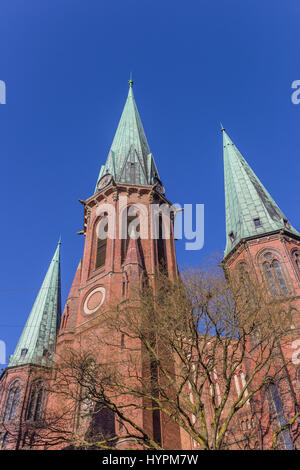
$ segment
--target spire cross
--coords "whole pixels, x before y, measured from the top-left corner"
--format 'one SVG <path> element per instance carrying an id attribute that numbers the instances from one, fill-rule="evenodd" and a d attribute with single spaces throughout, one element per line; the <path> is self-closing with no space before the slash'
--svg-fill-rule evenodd
<path id="1" fill-rule="evenodd" d="M 128 81 L 129 87 L 132 88 L 133 87 L 133 83 L 134 83 L 132 79 L 132 72 L 130 72 L 130 79 Z"/>

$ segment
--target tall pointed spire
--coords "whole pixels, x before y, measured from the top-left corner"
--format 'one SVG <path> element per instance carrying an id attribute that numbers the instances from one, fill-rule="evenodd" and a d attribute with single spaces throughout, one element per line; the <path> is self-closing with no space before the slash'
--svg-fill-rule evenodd
<path id="1" fill-rule="evenodd" d="M 150 151 L 143 127 L 135 101 L 133 93 L 133 81 L 130 77 L 128 95 L 107 159 L 106 164 L 102 165 L 97 182 L 106 174 L 111 174 L 116 182 L 141 185 L 151 185 L 155 183 L 154 178 L 158 176 L 158 172 L 152 155 Z"/>
<path id="2" fill-rule="evenodd" d="M 226 225 L 226 240 L 225 257 L 243 239 L 258 236 L 276 231 L 281 229 L 300 237 L 300 233 L 295 230 L 290 224 L 285 216 L 255 174 L 227 134 L 222 125 L 221 126 L 223 137 L 224 171 L 225 187 Z"/>
<path id="3" fill-rule="evenodd" d="M 61 314 L 61 291 L 60 268 L 60 247 L 61 243 L 59 240 L 56 250 L 33 306 L 14 353 L 10 359 L 9 366 L 13 366 L 25 364 L 49 365 L 49 361 L 52 360 L 56 342 L 56 335 L 59 327 Z"/>

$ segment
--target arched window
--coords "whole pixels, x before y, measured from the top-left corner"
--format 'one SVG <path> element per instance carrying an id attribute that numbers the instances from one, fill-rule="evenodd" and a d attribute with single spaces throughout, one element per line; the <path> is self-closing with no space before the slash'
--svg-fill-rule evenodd
<path id="1" fill-rule="evenodd" d="M 292 257 L 299 273 L 300 273 L 300 252 L 298 250 L 294 250 L 292 253 Z"/>
<path id="2" fill-rule="evenodd" d="M 277 386 L 272 382 L 268 387 L 267 391 L 271 413 L 274 413 L 276 420 L 276 427 L 279 429 L 287 424 L 283 409 L 282 403 L 280 398 Z M 279 434 L 278 439 L 279 444 L 281 448 L 288 450 L 293 450 L 294 448 L 290 434 L 288 429 L 285 429 Z"/>
<path id="3" fill-rule="evenodd" d="M 167 260 L 166 253 L 164 236 L 163 229 L 163 219 L 161 213 L 158 220 L 159 224 L 158 229 L 157 250 L 158 259 L 159 265 L 159 269 L 163 272 L 167 271 Z"/>
<path id="4" fill-rule="evenodd" d="M 263 266 L 264 270 L 272 295 L 277 296 L 284 295 L 288 295 L 289 292 L 286 283 L 279 261 L 275 258 L 271 252 L 269 252 L 264 254 L 264 259 Z"/>
<path id="5" fill-rule="evenodd" d="M 86 439 L 91 442 L 103 439 L 110 439 L 114 438 L 116 434 L 115 421 L 115 416 L 114 412 L 105 405 L 105 403 L 97 402 L 93 409 L 90 423 L 86 435 Z M 114 445 L 112 440 L 109 445 Z"/>
<path id="6" fill-rule="evenodd" d="M 96 226 L 96 233 L 97 239 L 96 254 L 95 269 L 97 269 L 104 266 L 105 265 L 106 255 L 107 239 L 108 225 L 108 219 L 107 217 L 103 217 Z"/>
<path id="7" fill-rule="evenodd" d="M 42 408 L 44 393 L 43 382 L 39 381 L 32 384 L 27 410 L 26 419 L 30 421 L 38 421 L 41 417 Z"/>
<path id="8" fill-rule="evenodd" d="M 21 389 L 18 382 L 15 382 L 10 389 L 8 395 L 6 407 L 4 416 L 4 420 L 11 420 L 15 418 L 16 412 L 19 402 L 20 395 Z"/>

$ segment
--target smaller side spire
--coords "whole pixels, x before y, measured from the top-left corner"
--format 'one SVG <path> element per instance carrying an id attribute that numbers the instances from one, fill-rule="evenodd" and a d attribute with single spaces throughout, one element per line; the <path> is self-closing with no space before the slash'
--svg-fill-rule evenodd
<path id="1" fill-rule="evenodd" d="M 49 267 L 20 338 L 14 353 L 10 358 L 9 367 L 25 364 L 48 365 L 53 358 L 53 354 L 55 350 L 57 332 L 59 328 L 61 313 L 61 290 L 60 267 L 60 253 L 61 239 L 60 239 Z"/>
<path id="2" fill-rule="evenodd" d="M 260 181 L 221 125 L 223 137 L 224 173 L 225 187 L 226 225 L 226 240 L 225 257 L 237 246 L 240 240 L 263 235 L 280 230 L 284 230 L 300 238 L 300 233 L 292 227 L 288 220 L 277 205 L 269 193 Z"/>

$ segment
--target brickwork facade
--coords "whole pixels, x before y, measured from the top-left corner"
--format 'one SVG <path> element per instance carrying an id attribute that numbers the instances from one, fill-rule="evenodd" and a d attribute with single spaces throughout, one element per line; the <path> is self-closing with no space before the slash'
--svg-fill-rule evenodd
<path id="1" fill-rule="evenodd" d="M 0 448 L 5 449 L 37 449 L 33 428 L 29 424 L 38 420 L 42 413 L 64 406 L 47 393 L 48 382 L 55 379 L 52 370 L 67 349 L 83 348 L 88 343 L 90 331 L 105 335 L 105 329 L 100 321 L 103 314 L 111 305 L 132 298 L 135 287 L 147 283 L 152 283 L 156 273 L 163 265 L 170 279 L 176 279 L 178 275 L 172 222 L 170 226 L 170 237 L 164 240 L 151 237 L 153 222 L 153 204 L 172 206 L 164 195 L 152 155 L 148 156 L 142 152 L 149 151 L 130 88 L 129 95 L 114 142 L 118 145 L 109 155 L 106 166 L 102 168 L 99 179 L 100 185 L 94 195 L 84 202 L 84 224 L 82 233 L 85 238 L 83 257 L 79 264 L 66 302 L 57 336 L 54 364 L 51 357 L 47 366 L 47 353 L 41 364 L 24 361 L 17 365 L 8 367 L 3 373 L 0 380 Z M 295 232 L 283 229 L 267 233 L 249 234 L 237 241 L 235 231 L 231 226 L 224 262 L 224 270 L 230 276 L 241 264 L 260 285 L 269 285 L 270 295 L 282 295 L 294 308 L 291 330 L 290 342 L 280 349 L 282 360 L 290 364 L 282 371 L 280 382 L 272 385 L 247 403 L 233 418 L 224 443 L 224 448 L 237 449 L 271 449 L 274 431 L 290 420 L 299 409 L 300 393 L 300 341 L 293 332 L 300 324 L 300 237 Z M 198 445 L 184 430 L 161 414 L 139 409 L 133 412 L 133 419 L 166 449 L 199 449 Z M 279 449 L 300 448 L 298 424 L 297 419 L 291 428 L 284 431 L 279 438 Z M 132 214 L 140 220 L 141 239 L 122 239 L 121 234 Z M 248 371 L 246 360 L 236 371 L 231 392 L 232 401 L 244 386 Z M 116 234 L 100 244 L 98 234 L 99 224 L 116 214 L 112 226 Z M 104 426 L 111 427 L 117 437 L 121 426 L 112 415 L 102 415 Z M 144 375 L 150 374 L 150 365 L 145 362 L 143 349 L 136 341 L 131 346 L 137 349 Z M 68 420 L 68 432 L 74 432 L 78 426 L 78 410 L 74 409 Z M 222 374 L 215 369 L 214 384 L 217 395 L 222 393 Z M 111 348 L 97 351 L 99 356 L 110 357 L 115 353 Z M 118 152 L 122 152 L 129 138 L 128 162 L 122 154 L 118 161 Z M 134 137 L 127 131 L 127 122 L 136 126 Z M 207 397 L 206 408 L 210 407 L 210 390 L 208 386 L 204 393 Z M 128 441 L 117 440 L 115 445 L 121 448 L 128 446 Z M 226 152 L 230 151 L 232 143 L 226 138 Z M 228 220 L 231 225 L 237 215 L 232 213 Z M 101 187 L 101 180 L 106 177 L 108 184 Z M 64 444 L 56 444 L 54 448 L 64 448 Z M 113 339 L 120 343 L 123 338 L 117 337 Z M 175 362 L 168 366 L 175 371 Z M 231 160 L 236 157 L 230 153 Z M 230 247 L 230 239 L 234 246 Z"/>

